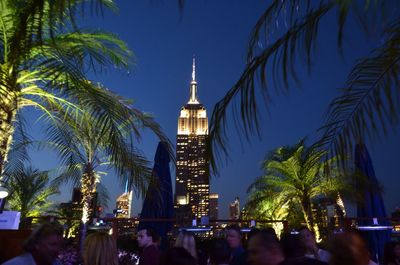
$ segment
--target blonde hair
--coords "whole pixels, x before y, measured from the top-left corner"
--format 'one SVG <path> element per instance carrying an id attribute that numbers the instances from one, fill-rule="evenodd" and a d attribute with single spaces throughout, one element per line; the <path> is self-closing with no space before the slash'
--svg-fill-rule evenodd
<path id="1" fill-rule="evenodd" d="M 83 260 L 85 265 L 118 265 L 118 260 L 116 243 L 112 237 L 106 233 L 102 232 L 97 232 L 89 235 L 86 239 L 84 244 L 83 253 Z"/>
<path id="2" fill-rule="evenodd" d="M 189 232 L 185 231 L 181 231 L 178 235 L 176 240 L 175 243 L 175 247 L 181 247 L 185 248 L 197 261 L 197 253 L 195 239 L 193 234 Z"/>

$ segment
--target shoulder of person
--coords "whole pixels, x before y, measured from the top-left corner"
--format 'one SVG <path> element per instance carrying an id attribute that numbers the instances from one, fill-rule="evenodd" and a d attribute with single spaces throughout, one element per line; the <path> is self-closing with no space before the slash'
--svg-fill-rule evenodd
<path id="1" fill-rule="evenodd" d="M 17 256 L 1 264 L 4 265 L 36 265 L 36 264 L 31 254 L 29 253 L 24 253 L 24 254 Z"/>
<path id="2" fill-rule="evenodd" d="M 378 264 L 373 261 L 371 259 L 368 264 L 369 265 L 376 265 Z"/>

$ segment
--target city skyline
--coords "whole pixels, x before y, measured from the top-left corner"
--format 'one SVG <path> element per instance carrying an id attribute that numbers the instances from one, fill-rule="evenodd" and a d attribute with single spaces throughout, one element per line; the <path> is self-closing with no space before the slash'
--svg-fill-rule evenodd
<path id="1" fill-rule="evenodd" d="M 179 113 L 182 102 L 186 102 L 188 93 L 187 86 L 190 80 L 192 54 L 196 54 L 196 60 L 200 94 L 200 99 L 211 114 L 214 105 L 238 79 L 246 63 L 245 59 L 246 47 L 250 32 L 256 21 L 266 5 L 265 1 L 255 1 L 250 5 L 245 1 L 224 1 L 201 3 L 187 3 L 181 13 L 175 2 L 151 4 L 147 1 L 128 3 L 119 1 L 120 11 L 118 15 L 105 12 L 104 18 L 84 18 L 87 23 L 113 32 L 125 40 L 136 55 L 137 61 L 134 71 L 122 74 L 110 69 L 92 79 L 101 81 L 108 88 L 124 96 L 134 99 L 136 107 L 154 115 L 172 141 L 175 142 L 176 126 L 176 117 Z M 353 48 L 351 53 L 347 53 L 340 57 L 337 52 L 335 38 L 328 31 L 321 34 L 321 43 L 315 64 L 310 75 L 306 69 L 300 71 L 301 86 L 291 83 L 290 93 L 285 96 L 272 93 L 273 100 L 269 110 L 262 109 L 263 114 L 261 140 L 254 136 L 250 144 L 232 132 L 230 143 L 230 161 L 221 164 L 220 177 L 212 176 L 210 192 L 219 193 L 220 217 L 227 217 L 227 209 L 230 202 L 238 196 L 244 204 L 247 186 L 261 173 L 261 162 L 268 151 L 280 146 L 293 144 L 303 137 L 308 135 L 308 144 L 315 140 L 329 102 L 338 93 L 336 89 L 343 86 L 347 74 L 357 58 L 365 54 L 375 43 L 366 42 L 362 34 L 355 33 L 348 41 Z M 395 165 L 400 163 L 399 156 L 394 155 L 400 143 L 399 125 L 380 143 L 368 144 L 377 175 L 383 186 L 387 211 L 391 212 L 400 202 L 396 192 L 396 174 Z M 139 146 L 152 162 L 157 145 L 157 138 L 146 133 Z M 115 201 L 116 195 L 122 193 L 123 188 L 115 185 L 114 177 L 112 173 L 104 178 L 112 195 L 111 204 Z M 56 162 L 53 157 L 48 156 L 43 162 L 33 156 L 34 164 L 47 169 Z M 134 196 L 135 216 L 140 211 L 141 201 Z M 336 24 L 335 17 L 326 23 L 329 30 Z M 70 196 L 70 192 L 65 190 L 61 198 L 66 201 Z"/>

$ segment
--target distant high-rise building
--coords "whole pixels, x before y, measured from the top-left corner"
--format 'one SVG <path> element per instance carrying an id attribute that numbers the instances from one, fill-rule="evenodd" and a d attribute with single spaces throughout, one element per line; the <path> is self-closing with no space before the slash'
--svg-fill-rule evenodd
<path id="1" fill-rule="evenodd" d="M 131 192 L 124 192 L 123 194 L 118 197 L 116 201 L 116 205 L 115 216 L 121 218 L 130 218 L 131 200 Z"/>
<path id="2" fill-rule="evenodd" d="M 71 201 L 73 210 L 80 211 L 82 211 L 82 193 L 80 188 L 78 186 L 73 189 Z M 99 217 L 101 212 L 99 211 L 101 207 L 99 206 L 97 201 L 98 193 L 94 191 L 92 199 L 90 203 L 89 208 L 90 214 L 89 219 L 95 218 Z"/>
<path id="3" fill-rule="evenodd" d="M 239 197 L 236 197 L 234 202 L 230 203 L 229 208 L 229 215 L 231 220 L 235 220 L 239 219 L 240 215 L 240 206 Z"/>
<path id="4" fill-rule="evenodd" d="M 211 220 L 215 220 L 218 219 L 218 203 L 219 195 L 216 193 L 210 193 L 209 198 L 210 217 Z"/>
<path id="5" fill-rule="evenodd" d="M 190 97 L 188 103 L 182 107 L 178 121 L 178 127 L 176 153 L 177 164 L 176 173 L 175 206 L 177 218 L 185 217 L 198 218 L 202 216 L 208 216 L 209 212 L 209 164 L 206 158 L 206 140 L 208 136 L 208 120 L 205 107 L 199 101 L 197 95 L 197 82 L 195 76 L 195 61 L 193 58 L 193 63 L 192 80 L 190 84 Z"/>

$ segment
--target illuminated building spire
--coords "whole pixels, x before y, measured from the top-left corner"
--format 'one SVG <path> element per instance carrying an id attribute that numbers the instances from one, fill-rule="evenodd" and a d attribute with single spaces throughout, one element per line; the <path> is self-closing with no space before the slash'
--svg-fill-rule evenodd
<path id="1" fill-rule="evenodd" d="M 197 96 L 197 83 L 195 77 L 195 57 L 193 57 L 192 72 L 192 80 L 190 86 L 190 98 L 188 103 L 191 104 L 199 104 L 199 102 Z"/>
<path id="2" fill-rule="evenodd" d="M 192 72 L 192 82 L 196 82 L 195 79 L 195 57 L 193 57 Z"/>

